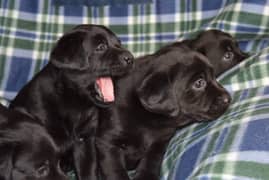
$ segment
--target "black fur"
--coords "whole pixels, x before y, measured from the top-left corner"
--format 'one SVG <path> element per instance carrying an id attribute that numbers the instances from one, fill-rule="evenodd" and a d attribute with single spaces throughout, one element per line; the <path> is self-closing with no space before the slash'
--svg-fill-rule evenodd
<path id="1" fill-rule="evenodd" d="M 91 155 L 95 153 L 95 143 L 94 136 L 97 125 L 98 111 L 98 107 L 107 107 L 110 103 L 105 102 L 99 97 L 95 87 L 97 78 L 109 76 L 113 78 L 124 75 L 129 72 L 133 65 L 133 57 L 130 52 L 123 48 L 119 40 L 110 30 L 103 26 L 95 25 L 79 25 L 72 30 L 61 37 L 52 51 L 48 65 L 40 72 L 22 89 L 11 103 L 10 108 L 21 111 L 40 121 L 47 129 L 59 147 L 65 158 L 63 158 L 62 167 L 66 170 L 66 166 L 73 163 L 78 180 L 92 179 L 97 172 L 97 167 L 95 157 Z"/>
<path id="2" fill-rule="evenodd" d="M 117 97 L 115 104 L 107 109 L 103 109 L 99 119 L 99 125 L 97 133 L 97 139 L 98 159 L 103 180 L 129 180 L 127 170 L 136 170 L 133 180 L 155 180 L 159 179 L 159 174 L 162 158 L 168 142 L 177 129 L 191 123 L 212 120 L 216 119 L 224 113 L 230 102 L 230 97 L 226 90 L 220 85 L 216 81 L 212 66 L 207 58 L 201 54 L 189 48 L 183 43 L 178 43 L 177 46 L 167 46 L 153 54 L 137 59 L 135 69 L 128 75 L 122 78 L 117 81 L 116 93 Z"/>
<path id="3" fill-rule="evenodd" d="M 209 30 L 201 32 L 196 38 L 189 40 L 182 41 L 185 43 L 191 48 L 205 55 L 213 66 L 215 73 L 216 76 L 218 76 L 227 70 L 239 63 L 243 60 L 250 56 L 239 49 L 238 43 L 235 38 L 233 38 L 230 34 L 223 32 L 222 31 L 213 29 L 214 30 Z M 176 45 L 177 43 L 173 44 Z"/>
<path id="4" fill-rule="evenodd" d="M 67 180 L 67 177 L 63 173 L 60 168 L 59 164 L 60 160 L 60 153 L 59 149 L 54 142 L 44 127 L 40 125 L 37 121 L 32 119 L 24 114 L 14 110 L 8 110 L 5 106 L 0 105 L 0 180 Z"/>

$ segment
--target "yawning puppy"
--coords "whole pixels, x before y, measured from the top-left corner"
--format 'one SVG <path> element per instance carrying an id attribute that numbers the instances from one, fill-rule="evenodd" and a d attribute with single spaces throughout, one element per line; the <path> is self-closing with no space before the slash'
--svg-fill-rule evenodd
<path id="1" fill-rule="evenodd" d="M 136 170 L 134 180 L 158 180 L 161 162 L 168 142 L 178 128 L 193 122 L 200 122 L 216 119 L 224 113 L 230 102 L 230 97 L 226 90 L 216 81 L 212 66 L 204 55 L 196 51 L 192 50 L 183 43 L 176 46 L 168 46 L 163 48 L 154 54 L 143 57 L 136 60 L 136 66 L 133 72 L 115 82 L 117 99 L 114 106 L 102 110 L 100 114 L 99 125 L 97 133 L 97 139 L 98 159 L 103 180 L 125 180 L 129 179 L 127 170 Z"/>
<path id="2" fill-rule="evenodd" d="M 98 107 L 105 107 L 115 100 L 114 95 L 113 78 L 122 76 L 129 72 L 133 65 L 133 57 L 130 52 L 123 48 L 118 38 L 110 30 L 103 26 L 95 25 L 79 25 L 72 30 L 61 37 L 52 51 L 48 65 L 40 72 L 19 92 L 17 96 L 11 103 L 10 108 L 23 112 L 39 120 L 47 129 L 65 156 L 63 163 L 64 168 L 72 160 L 78 180 L 92 179 L 93 174 L 97 173 L 96 167 L 96 161 L 92 155 L 95 151 L 95 143 L 94 136 L 97 124 L 98 112 Z"/>
<path id="3" fill-rule="evenodd" d="M 248 54 L 245 53 L 241 51 L 235 38 L 228 34 L 219 30 L 208 30 L 199 34 L 195 39 L 182 41 L 185 43 L 191 48 L 205 55 L 209 60 L 213 66 L 215 73 L 216 76 L 218 76 L 227 70 L 239 63 L 244 59 L 248 58 Z M 176 45 L 177 43 L 173 44 Z"/>
<path id="4" fill-rule="evenodd" d="M 51 137 L 43 126 L 41 126 L 38 122 L 23 114 L 14 110 L 8 110 L 5 106 L 0 105 L 0 179 L 3 180 L 68 180 L 61 170 L 59 164 L 60 158 L 59 149 L 54 142 Z"/>

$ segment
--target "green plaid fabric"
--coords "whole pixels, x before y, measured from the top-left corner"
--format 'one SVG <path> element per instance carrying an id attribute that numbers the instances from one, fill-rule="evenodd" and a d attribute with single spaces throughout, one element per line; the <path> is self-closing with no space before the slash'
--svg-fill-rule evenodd
<path id="1" fill-rule="evenodd" d="M 49 53 L 55 42 L 62 34 L 78 24 L 85 23 L 93 23 L 106 25 L 120 37 L 124 45 L 136 56 L 152 53 L 168 42 L 189 38 L 194 36 L 202 30 L 207 29 L 219 29 L 228 32 L 237 38 L 240 42 L 240 46 L 245 50 L 249 52 L 255 52 L 260 50 L 267 46 L 268 42 L 267 36 L 269 23 L 267 7 L 265 2 L 250 2 L 215 0 L 207 1 L 169 0 L 165 1 L 159 0 L 153 1 L 149 3 L 97 6 L 85 6 L 82 0 L 72 4 L 60 4 L 52 0 L 42 0 L 38 1 L 30 0 L 1 0 L 0 19 L 0 46 L 1 50 L 0 57 L 1 67 L 0 71 L 1 95 L 5 99 L 9 100 L 13 98 L 18 90 L 37 72 L 45 65 L 49 57 Z"/>
<path id="2" fill-rule="evenodd" d="M 0 94 L 3 103 L 7 104 L 16 94 L 47 62 L 49 58 L 49 53 L 55 42 L 62 34 L 78 24 L 88 23 L 101 24 L 105 25 L 117 34 L 127 48 L 136 56 L 152 53 L 167 43 L 177 41 L 196 36 L 200 31 L 207 29 L 218 29 L 230 33 L 239 41 L 240 48 L 253 55 L 248 59 L 221 76 L 219 80 L 232 94 L 233 102 L 230 108 L 220 119 L 208 123 L 196 124 L 179 131 L 171 141 L 164 158 L 161 173 L 161 180 L 210 179 L 269 179 L 268 169 L 269 165 L 269 135 L 268 131 L 269 111 L 269 50 L 268 46 L 269 40 L 269 0 L 149 0 L 131 1 L 103 0 L 94 4 L 89 0 L 66 1 L 62 0 L 0 0 Z"/>
<path id="3" fill-rule="evenodd" d="M 219 81 L 226 85 L 226 88 L 231 90 L 233 100 L 231 106 L 225 114 L 217 120 L 207 123 L 195 124 L 179 131 L 170 142 L 163 161 L 162 170 L 162 179 L 174 179 L 178 180 L 189 179 L 230 179 L 256 179 L 267 180 L 269 176 L 269 143 L 268 139 L 269 115 L 269 83 L 268 79 L 269 61 L 268 57 L 269 48 L 267 48 L 253 56 L 221 77 Z M 244 81 L 244 77 L 248 77 L 250 81 Z M 262 77 L 257 75 L 262 73 Z"/>

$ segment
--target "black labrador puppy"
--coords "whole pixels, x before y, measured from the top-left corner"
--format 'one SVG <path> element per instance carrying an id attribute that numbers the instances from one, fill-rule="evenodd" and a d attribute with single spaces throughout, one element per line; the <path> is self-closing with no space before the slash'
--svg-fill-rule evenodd
<path id="1" fill-rule="evenodd" d="M 205 55 L 209 60 L 211 64 L 212 64 L 215 71 L 215 75 L 218 76 L 227 70 L 239 63 L 243 60 L 250 56 L 249 55 L 240 50 L 238 43 L 235 38 L 233 38 L 230 34 L 220 31 L 221 30 L 211 29 L 213 30 L 209 30 L 201 32 L 196 38 L 188 40 L 184 40 L 183 42 L 185 43 L 191 48 Z M 175 46 L 178 43 L 174 43 Z"/>
<path id="2" fill-rule="evenodd" d="M 137 59 L 135 68 L 132 73 L 117 80 L 116 85 L 116 92 L 117 98 L 114 105 L 106 109 L 102 109 L 102 113 L 100 113 L 99 126 L 97 132 L 97 141 L 98 157 L 102 178 L 106 180 L 129 180 L 127 170 L 136 170 L 133 180 L 158 180 L 162 158 L 169 140 L 174 134 L 177 129 L 193 122 L 202 122 L 216 119 L 224 113 L 230 102 L 230 96 L 226 90 L 216 81 L 212 65 L 206 57 L 196 51 L 192 50 L 183 43 L 176 46 L 167 46 L 161 49 L 156 53 Z"/>
<path id="3" fill-rule="evenodd" d="M 72 30 L 61 37 L 52 51 L 49 62 L 44 69 L 40 72 L 22 89 L 11 103 L 10 108 L 23 112 L 34 118 L 39 120 L 47 129 L 64 155 L 62 165 L 65 170 L 66 165 L 73 164 L 78 180 L 92 179 L 97 172 L 97 168 L 95 157 L 91 155 L 95 153 L 95 145 L 94 136 L 98 121 L 98 107 L 106 107 L 114 101 L 114 95 L 113 78 L 125 75 L 133 66 L 133 58 L 132 54 L 121 46 L 121 43 L 114 33 L 104 26 L 96 25 L 79 25 Z"/>
<path id="4" fill-rule="evenodd" d="M 61 170 L 59 165 L 60 159 L 60 153 L 59 149 L 45 128 L 36 121 L 27 116 L 26 115 L 15 110 L 10 110 L 0 104 L 0 180 L 68 180 Z"/>

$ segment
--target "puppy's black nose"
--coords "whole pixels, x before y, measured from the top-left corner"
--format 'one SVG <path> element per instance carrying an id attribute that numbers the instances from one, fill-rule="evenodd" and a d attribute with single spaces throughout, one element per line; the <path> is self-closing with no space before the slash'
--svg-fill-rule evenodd
<path id="1" fill-rule="evenodd" d="M 125 56 L 124 59 L 125 62 L 129 65 L 133 64 L 133 59 L 127 56 Z"/>
<path id="2" fill-rule="evenodd" d="M 132 65 L 134 61 L 134 58 L 132 54 L 128 52 L 126 52 L 121 55 L 121 60 L 123 65 L 128 66 Z"/>
<path id="3" fill-rule="evenodd" d="M 217 104 L 220 105 L 229 105 L 231 101 L 231 97 L 227 94 L 224 94 L 218 97 L 217 98 Z"/>

